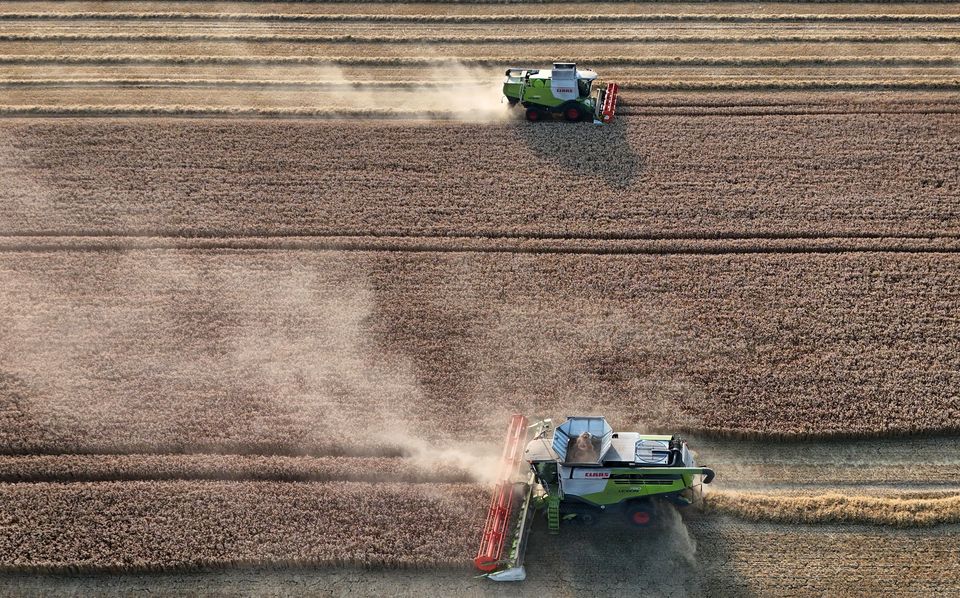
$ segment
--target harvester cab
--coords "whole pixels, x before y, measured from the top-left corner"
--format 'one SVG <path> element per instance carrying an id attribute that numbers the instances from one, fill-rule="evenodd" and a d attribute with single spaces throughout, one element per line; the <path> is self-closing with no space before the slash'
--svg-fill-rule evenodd
<path id="1" fill-rule="evenodd" d="M 612 122 L 615 112 L 619 89 L 616 83 L 601 84 L 596 73 L 591 70 L 578 70 L 575 63 L 558 62 L 553 64 L 553 69 L 537 69 L 513 68 L 507 69 L 502 92 L 511 106 L 520 105 L 524 107 L 527 120 L 537 122 L 561 114 L 567 121 L 576 122 L 591 119 L 598 124 Z"/>
<path id="2" fill-rule="evenodd" d="M 632 432 L 614 432 L 604 417 L 570 417 L 555 429 L 549 419 L 530 424 L 525 416 L 515 414 L 511 421 L 501 460 L 501 469 L 488 512 L 475 564 L 490 580 L 517 581 L 525 579 L 524 555 L 531 527 L 537 512 L 545 512 L 548 533 L 559 533 L 562 522 L 591 524 L 604 513 L 618 513 L 625 525 L 646 529 L 654 524 L 660 509 L 689 506 L 698 498 L 703 485 L 714 479 L 713 469 L 697 466 L 686 442 L 677 435 L 651 435 Z"/>

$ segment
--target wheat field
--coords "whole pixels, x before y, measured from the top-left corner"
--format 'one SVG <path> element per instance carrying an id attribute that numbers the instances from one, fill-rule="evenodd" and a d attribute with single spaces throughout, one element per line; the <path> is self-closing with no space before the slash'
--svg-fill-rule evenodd
<path id="1" fill-rule="evenodd" d="M 0 0 L 0 586 L 5 594 L 204 593 L 338 595 L 581 595 L 585 593 L 745 596 L 941 595 L 958 592 L 960 364 L 960 4 L 955 2 L 473 1 L 394 2 L 109 0 Z M 698 507 L 664 514 L 661 527 L 640 535 L 610 518 L 595 528 L 568 526 L 555 538 L 536 522 L 523 586 L 496 586 L 471 571 L 506 421 L 516 411 L 534 417 L 605 414 L 617 430 L 682 432 L 718 477 Z M 617 120 L 611 125 L 527 123 L 500 100 L 505 67 L 545 67 L 554 60 L 569 59 L 623 85 Z"/>

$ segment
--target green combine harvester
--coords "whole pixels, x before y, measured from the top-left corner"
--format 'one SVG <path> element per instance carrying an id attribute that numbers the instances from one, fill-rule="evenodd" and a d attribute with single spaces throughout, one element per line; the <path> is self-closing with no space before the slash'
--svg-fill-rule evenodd
<path id="1" fill-rule="evenodd" d="M 615 112 L 619 88 L 616 83 L 600 84 L 597 73 L 591 70 L 578 70 L 575 63 L 558 63 L 553 63 L 553 69 L 535 69 L 513 68 L 507 69 L 502 92 L 512 107 L 519 104 L 525 108 L 527 120 L 537 122 L 559 114 L 572 123 L 591 119 L 598 124 L 612 122 Z"/>
<path id="2" fill-rule="evenodd" d="M 649 435 L 630 432 L 615 433 L 603 417 L 570 417 L 554 430 L 549 419 L 530 425 L 524 415 L 513 415 L 503 453 L 499 480 L 493 494 L 475 564 L 490 579 L 498 581 L 520 581 L 526 578 L 523 558 L 530 529 L 536 512 L 545 511 L 549 533 L 559 533 L 563 522 L 593 523 L 600 514 L 616 512 L 627 525 L 644 528 L 654 525 L 657 509 L 666 506 L 688 506 L 697 498 L 701 485 L 713 481 L 714 470 L 697 466 L 686 442 L 675 435 Z"/>

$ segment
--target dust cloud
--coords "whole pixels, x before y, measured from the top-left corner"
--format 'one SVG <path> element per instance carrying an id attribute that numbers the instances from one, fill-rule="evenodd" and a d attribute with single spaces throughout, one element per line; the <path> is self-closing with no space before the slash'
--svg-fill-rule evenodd
<path id="1" fill-rule="evenodd" d="M 516 118 L 518 113 L 511 111 L 502 93 L 502 74 L 491 69 L 467 66 L 455 60 L 443 59 L 417 70 L 418 78 L 413 81 L 395 82 L 365 81 L 350 77 L 344 69 L 334 64 L 318 67 L 310 78 L 329 84 L 334 91 L 324 92 L 316 99 L 317 108 L 327 107 L 347 118 L 362 117 L 366 114 L 375 117 L 389 117 L 393 115 L 406 119 L 421 120 L 449 120 L 474 123 L 494 123 Z"/>
<path id="2" fill-rule="evenodd" d="M 443 442 L 417 416 L 432 409 L 406 356 L 384 350 L 368 325 L 378 300 L 361 267 L 333 260 L 293 259 L 280 269 L 276 261 L 216 253 L 130 250 L 103 253 L 75 252 L 29 256 L 20 266 L 0 265 L 5 283 L 0 290 L 0 375 L 30 390 L 21 406 L 41 430 L 18 440 L 24 448 L 78 452 L 233 452 L 261 454 L 406 456 L 425 469 L 464 472 L 483 482 L 494 478 L 499 449 L 477 441 Z M 18 437 L 18 430 L 2 430 L 0 436 Z"/>
<path id="3" fill-rule="evenodd" d="M 665 506 L 657 510 L 654 525 L 643 530 L 625 523 L 620 512 L 609 512 L 599 517 L 596 524 L 590 526 L 567 524 L 559 535 L 549 535 L 545 529 L 535 528 L 536 540 L 529 544 L 527 558 L 528 583 L 538 585 L 551 578 L 560 578 L 572 587 L 594 587 L 602 594 L 605 588 L 624 587 L 643 587 L 645 594 L 659 596 L 696 596 L 705 594 L 695 538 L 690 533 L 680 513 L 674 508 Z"/>

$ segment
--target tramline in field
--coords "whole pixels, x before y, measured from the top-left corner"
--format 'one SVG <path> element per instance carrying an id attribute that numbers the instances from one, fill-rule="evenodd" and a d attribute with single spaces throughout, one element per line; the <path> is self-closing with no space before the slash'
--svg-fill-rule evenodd
<path id="1" fill-rule="evenodd" d="M 534 516 L 537 511 L 545 511 L 549 533 L 558 534 L 562 522 L 594 523 L 601 513 L 617 510 L 628 524 L 642 529 L 653 525 L 658 508 L 690 505 L 698 497 L 701 485 L 714 479 L 713 469 L 697 466 L 686 442 L 676 435 L 646 435 L 633 432 L 614 432 L 604 417 L 570 417 L 554 430 L 549 419 L 529 425 L 526 416 L 514 414 L 509 427 L 501 462 L 500 476 L 491 500 L 475 564 L 488 578 L 498 581 L 520 581 L 526 578 L 523 559 Z"/>
<path id="2" fill-rule="evenodd" d="M 592 117 L 594 123 L 600 124 L 612 122 L 615 112 L 620 87 L 615 83 L 601 84 L 595 71 L 589 70 L 578 70 L 575 63 L 553 63 L 553 69 L 508 68 L 502 91 L 511 106 L 519 104 L 525 108 L 527 121 L 537 122 L 561 114 L 568 122 L 579 122 Z"/>

